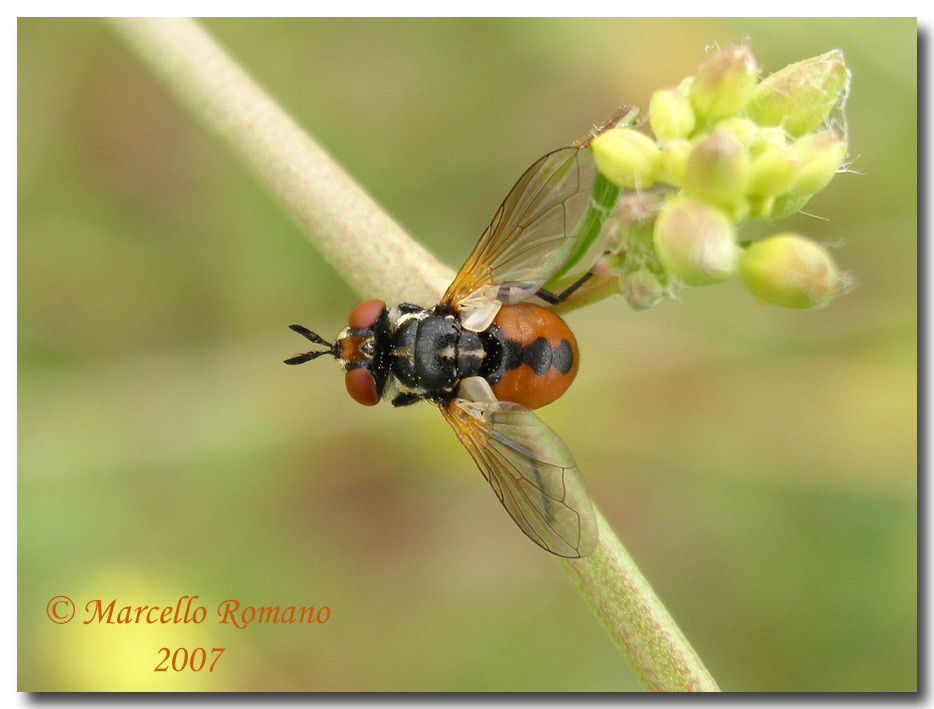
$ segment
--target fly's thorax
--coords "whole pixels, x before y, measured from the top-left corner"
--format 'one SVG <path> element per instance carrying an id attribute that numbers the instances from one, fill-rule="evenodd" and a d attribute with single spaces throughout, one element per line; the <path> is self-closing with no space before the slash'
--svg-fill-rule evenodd
<path id="1" fill-rule="evenodd" d="M 465 329 L 453 310 L 439 306 L 428 310 L 415 306 L 403 304 L 388 311 L 389 341 L 386 359 L 391 377 L 384 396 L 389 396 L 395 405 L 405 405 L 424 398 L 439 404 L 450 398 L 462 378 L 477 375 L 486 354 L 479 335 Z"/>

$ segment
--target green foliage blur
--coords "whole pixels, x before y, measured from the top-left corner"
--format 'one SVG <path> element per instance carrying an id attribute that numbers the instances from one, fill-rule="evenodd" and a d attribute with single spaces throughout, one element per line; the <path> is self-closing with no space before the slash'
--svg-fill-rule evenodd
<path id="1" fill-rule="evenodd" d="M 433 407 L 364 409 L 350 400 L 332 363 L 282 366 L 305 343 L 285 326 L 296 321 L 332 338 L 362 295 L 351 292 L 225 146 L 198 125 L 98 21 L 23 19 L 18 22 L 18 683 L 20 690 L 637 691 L 638 682 L 552 560 L 519 532 Z M 287 20 L 205 20 L 205 27 L 408 231 L 456 269 L 515 180 L 536 157 L 578 138 L 625 103 L 646 107 L 651 93 L 695 72 L 707 46 L 747 40 L 767 72 L 838 47 L 854 75 L 847 109 L 852 167 L 780 228 L 800 231 L 832 247 L 857 287 L 829 307 L 806 312 L 759 306 L 739 283 L 684 292 L 680 300 L 638 314 L 617 297 L 568 315 L 584 359 L 575 387 L 541 414 L 573 450 L 593 496 L 724 691 L 911 691 L 917 688 L 917 28 L 914 20 Z M 49 598 L 71 596 L 83 620 L 85 602 L 170 606 L 195 594 L 209 615 L 200 625 L 54 625 L 45 615 Z M 332 616 L 324 625 L 220 625 L 214 609 L 228 598 L 249 606 L 329 606 Z M 160 647 L 226 647 L 214 671 L 155 673 Z"/>

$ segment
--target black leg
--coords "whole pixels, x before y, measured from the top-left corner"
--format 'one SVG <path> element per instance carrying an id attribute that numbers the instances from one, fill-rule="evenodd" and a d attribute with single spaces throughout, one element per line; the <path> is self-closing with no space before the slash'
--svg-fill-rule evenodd
<path id="1" fill-rule="evenodd" d="M 545 302 L 551 305 L 556 305 L 564 301 L 593 276 L 593 270 L 589 270 L 581 276 L 578 280 L 571 284 L 559 294 L 555 294 L 545 289 L 541 288 L 534 294 Z"/>
<path id="2" fill-rule="evenodd" d="M 422 399 L 417 394 L 407 393 L 401 393 L 394 398 L 391 402 L 394 407 L 398 407 L 410 405 L 415 403 Z"/>

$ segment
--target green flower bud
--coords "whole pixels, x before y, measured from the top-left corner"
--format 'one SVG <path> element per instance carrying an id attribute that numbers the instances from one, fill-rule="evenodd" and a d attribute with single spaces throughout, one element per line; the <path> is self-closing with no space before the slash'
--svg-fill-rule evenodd
<path id="1" fill-rule="evenodd" d="M 786 194 L 773 199 L 770 212 L 763 216 L 776 220 L 785 218 L 801 210 L 808 202 L 812 195 L 796 195 Z"/>
<path id="2" fill-rule="evenodd" d="M 715 130 L 726 132 L 735 137 L 743 146 L 748 147 L 758 140 L 761 128 L 752 121 L 746 118 L 736 117 L 732 117 L 718 122 L 715 126 Z"/>
<path id="3" fill-rule="evenodd" d="M 692 144 L 686 140 L 674 140 L 664 144 L 661 150 L 662 154 L 656 177 L 657 181 L 679 187 L 683 186 L 685 177 L 687 160 L 692 150 Z"/>
<path id="4" fill-rule="evenodd" d="M 783 145 L 779 146 L 772 143 L 759 144 L 752 152 L 749 165 L 749 180 L 747 186 L 747 194 L 759 197 L 775 197 L 786 192 L 799 167 L 799 162 L 792 150 Z"/>
<path id="5" fill-rule="evenodd" d="M 787 135 L 783 129 L 775 127 L 759 127 L 753 143 L 753 149 L 760 149 L 766 146 L 786 147 L 788 144 Z"/>
<path id="6" fill-rule="evenodd" d="M 716 120 L 740 113 L 752 96 L 756 86 L 758 68 L 755 58 L 748 47 L 741 44 L 736 44 L 716 52 L 701 66 L 691 86 L 690 98 L 696 112 L 710 120 Z"/>
<path id="7" fill-rule="evenodd" d="M 845 277 L 840 273 L 825 248 L 811 240 L 793 233 L 781 233 L 750 245 L 744 251 L 740 260 L 740 277 L 749 290 L 761 301 L 791 308 L 808 308 L 824 304 L 844 290 L 846 283 Z"/>
<path id="8" fill-rule="evenodd" d="M 695 129 L 695 116 L 689 99 L 679 88 L 658 90 L 652 95 L 649 105 L 649 120 L 651 129 L 656 137 L 661 141 L 667 141 L 685 138 Z"/>
<path id="9" fill-rule="evenodd" d="M 770 75 L 757 85 L 747 108 L 747 115 L 762 126 L 781 126 L 793 137 L 801 136 L 814 130 L 823 123 L 834 107 L 842 101 L 847 91 L 850 75 L 845 65 L 842 52 L 836 49 L 820 56 L 792 64 Z"/>
<path id="10" fill-rule="evenodd" d="M 671 297 L 670 289 L 665 286 L 657 275 L 643 268 L 626 274 L 619 279 L 619 292 L 634 310 L 643 310 L 649 308 L 670 297 Z"/>
<path id="11" fill-rule="evenodd" d="M 658 259 L 667 272 L 682 279 L 687 285 L 697 286 L 725 281 L 737 268 L 737 247 L 733 225 L 722 212 L 690 197 L 676 196 L 667 199 L 655 222 L 653 237 L 653 242 Z"/>
<path id="12" fill-rule="evenodd" d="M 719 129 L 700 139 L 693 147 L 687 159 L 684 180 L 684 189 L 691 196 L 723 208 L 735 218 L 741 218 L 748 209 L 743 199 L 746 193 L 749 176 L 749 166 L 747 153 L 744 147 L 736 137 Z"/>
<path id="13" fill-rule="evenodd" d="M 591 146 L 596 164 L 600 172 L 610 181 L 619 186 L 626 188 L 646 189 L 654 184 L 657 169 L 661 161 L 661 153 L 659 148 L 651 138 L 633 129 L 627 128 L 619 128 L 603 132 L 592 141 Z"/>
<path id="14" fill-rule="evenodd" d="M 769 219 L 774 215 L 776 199 L 774 196 L 750 195 L 747 199 L 749 210 L 749 217 L 756 219 Z"/>
<path id="15" fill-rule="evenodd" d="M 806 135 L 793 143 L 791 149 L 799 164 L 788 188 L 788 192 L 793 195 L 812 195 L 824 188 L 831 180 L 844 161 L 847 151 L 847 144 L 831 131 L 824 131 Z"/>

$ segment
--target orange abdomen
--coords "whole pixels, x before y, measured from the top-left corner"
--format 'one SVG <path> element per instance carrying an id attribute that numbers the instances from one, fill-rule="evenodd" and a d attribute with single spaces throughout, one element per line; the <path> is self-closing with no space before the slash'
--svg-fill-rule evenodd
<path id="1" fill-rule="evenodd" d="M 540 306 L 528 303 L 503 305 L 490 327 L 498 327 L 506 341 L 505 368 L 501 377 L 490 386 L 497 399 L 517 403 L 529 409 L 539 408 L 559 398 L 570 385 L 577 372 L 580 357 L 576 340 L 568 327 L 559 316 Z"/>

